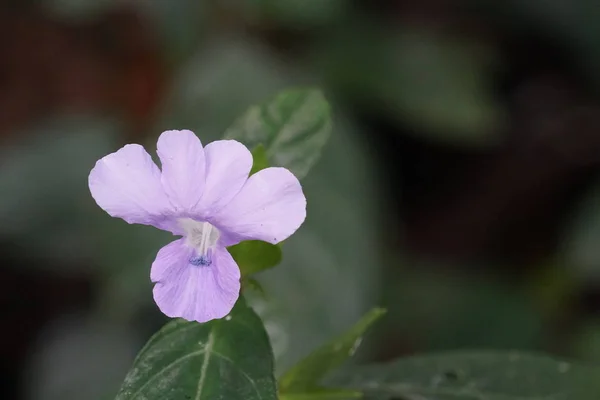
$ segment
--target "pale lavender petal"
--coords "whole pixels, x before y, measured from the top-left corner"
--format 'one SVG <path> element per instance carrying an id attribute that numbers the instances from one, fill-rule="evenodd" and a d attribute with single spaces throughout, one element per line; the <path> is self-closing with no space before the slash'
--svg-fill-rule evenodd
<path id="1" fill-rule="evenodd" d="M 194 133 L 188 130 L 173 130 L 163 132 L 157 141 L 157 152 L 160 158 L 162 166 L 162 184 L 172 203 L 177 207 L 178 211 L 189 211 L 194 207 L 201 197 L 205 182 L 205 159 L 204 150 L 200 141 Z"/>
<path id="2" fill-rule="evenodd" d="M 171 318 L 180 317 L 190 321 L 205 322 L 215 319 L 223 318 L 230 312 L 239 296 L 240 286 L 240 272 L 238 266 L 225 248 L 217 248 L 213 250 L 212 264 L 208 266 L 196 266 L 188 263 L 194 251 L 185 245 L 182 238 L 166 246 L 161 250 L 152 266 L 151 280 L 157 280 L 153 293 L 155 302 L 163 313 Z"/>
<path id="3" fill-rule="evenodd" d="M 269 242 L 274 244 L 284 240 L 296 231 L 303 222 L 306 216 L 306 200 L 298 180 L 289 170 L 282 168 L 267 168 L 251 176 L 236 197 L 216 215 L 210 221 L 222 231 L 223 245 L 228 246 L 243 240 L 249 240 L 254 239 Z"/>
<path id="4" fill-rule="evenodd" d="M 175 280 L 185 272 L 185 268 L 187 268 L 187 264 L 183 262 L 178 261 L 188 259 L 193 255 L 193 249 L 185 245 L 185 238 L 181 238 L 170 243 L 161 248 L 158 253 L 155 260 L 152 264 L 150 277 L 152 282 L 157 282 L 163 280 Z"/>
<path id="5" fill-rule="evenodd" d="M 196 206 L 196 215 L 201 218 L 209 217 L 215 213 L 221 208 L 230 202 L 241 189 L 248 178 L 253 162 L 252 153 L 242 144 L 234 140 L 221 140 L 210 143 L 205 147 L 206 167 L 206 180 L 204 188 L 204 192 L 200 201 Z"/>
<path id="6" fill-rule="evenodd" d="M 141 145 L 129 144 L 117 151 L 106 156 L 98 161 L 90 173 L 88 180 L 90 191 L 97 204 L 111 216 L 121 218 L 130 223 L 153 225 L 162 229 L 168 229 L 165 225 L 174 210 L 161 184 L 161 172 Z"/>

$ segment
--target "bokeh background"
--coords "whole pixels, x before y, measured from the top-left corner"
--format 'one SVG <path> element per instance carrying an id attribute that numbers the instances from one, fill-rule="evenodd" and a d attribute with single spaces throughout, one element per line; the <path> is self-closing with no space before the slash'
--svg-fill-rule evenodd
<path id="1" fill-rule="evenodd" d="M 149 267 L 158 249 L 172 239 L 166 234 L 111 218 L 95 205 L 87 188 L 87 175 L 97 159 L 126 143 L 138 142 L 153 150 L 157 136 L 165 129 L 193 129 L 205 143 L 217 138 L 249 106 L 293 85 L 322 86 L 333 106 L 335 129 L 319 163 L 303 182 L 309 205 L 308 220 L 286 245 L 283 265 L 258 276 L 269 294 L 269 301 L 253 299 L 271 334 L 280 371 L 334 334 L 340 333 L 374 305 L 389 307 L 389 313 L 362 350 L 363 359 L 387 360 L 401 355 L 459 348 L 533 349 L 594 362 L 600 362 L 600 8 L 595 0 L 171 0 L 167 1 L 71 0 L 5 0 L 0 3 L 0 343 L 0 399 L 57 400 L 112 399 L 138 349 L 165 320 L 152 302 Z"/>

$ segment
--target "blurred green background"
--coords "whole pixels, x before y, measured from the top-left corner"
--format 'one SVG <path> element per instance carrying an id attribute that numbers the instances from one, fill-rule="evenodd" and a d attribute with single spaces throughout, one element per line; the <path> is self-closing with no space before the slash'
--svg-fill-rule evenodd
<path id="1" fill-rule="evenodd" d="M 1 266 L 0 399 L 63 400 L 112 399 L 138 349 L 165 320 L 152 301 L 149 267 L 158 249 L 171 240 L 171 235 L 111 218 L 94 204 L 87 187 L 87 175 L 97 159 L 129 142 L 142 143 L 151 151 L 162 129 L 193 129 L 204 143 L 217 139 L 247 107 L 291 86 L 321 86 L 334 107 L 334 131 L 321 159 L 303 182 L 309 206 L 306 224 L 286 243 L 282 266 L 258 276 L 270 299 L 252 298 L 270 333 L 280 372 L 335 333 L 340 333 L 374 305 L 386 306 L 390 311 L 361 352 L 363 359 L 386 360 L 402 355 L 446 349 L 472 348 L 533 349 L 595 362 L 600 361 L 600 45 L 600 8 L 594 0 L 453 0 L 174 0 L 164 1 L 72 0 L 2 1 L 0 8 L 0 254 Z"/>

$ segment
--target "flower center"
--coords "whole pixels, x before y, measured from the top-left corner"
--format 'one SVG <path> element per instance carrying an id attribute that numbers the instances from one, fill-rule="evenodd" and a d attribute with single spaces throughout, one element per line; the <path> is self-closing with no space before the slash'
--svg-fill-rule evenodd
<path id="1" fill-rule="evenodd" d="M 220 236 L 219 230 L 209 223 L 196 221 L 188 218 L 179 220 L 179 225 L 183 230 L 187 245 L 195 249 L 195 253 L 189 260 L 190 264 L 197 266 L 208 266 L 212 264 L 212 250 L 216 245 Z"/>

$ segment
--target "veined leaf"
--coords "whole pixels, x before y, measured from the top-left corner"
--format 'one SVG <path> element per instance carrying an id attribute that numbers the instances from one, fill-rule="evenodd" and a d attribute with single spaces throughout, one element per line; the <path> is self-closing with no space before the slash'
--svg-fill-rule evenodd
<path id="1" fill-rule="evenodd" d="M 277 400 L 275 379 L 273 375 L 273 357 L 268 338 L 261 320 L 241 297 L 229 316 L 203 324 L 178 319 L 169 323 L 153 336 L 139 354 L 125 380 L 116 400 L 160 400 L 173 399 L 210 400 L 219 398 L 231 400 Z"/>
<path id="2" fill-rule="evenodd" d="M 328 384 L 364 391 L 368 399 L 387 400 L 397 399 L 416 400 L 576 400 L 594 400 L 600 397 L 600 369 L 589 366 L 554 359 L 548 356 L 515 352 L 450 352 L 439 354 L 404 358 L 391 363 L 353 368 L 336 374 Z"/>
<path id="3" fill-rule="evenodd" d="M 368 313 L 351 329 L 320 348 L 316 350 L 285 373 L 280 380 L 280 390 L 282 394 L 291 393 L 305 393 L 310 391 L 319 387 L 320 382 L 328 372 L 338 367 L 347 359 L 353 355 L 360 344 L 362 340 L 363 335 L 368 328 L 386 312 L 383 308 L 375 308 Z"/>
<path id="4" fill-rule="evenodd" d="M 260 105 L 252 107 L 226 131 L 225 138 L 238 140 L 252 148 L 260 144 L 264 146 L 267 157 L 271 165 L 284 167 L 290 170 L 300 179 L 304 177 L 319 158 L 322 148 L 326 144 L 330 134 L 331 126 L 330 108 L 322 93 L 315 89 L 290 89 L 282 92 L 270 100 Z"/>

